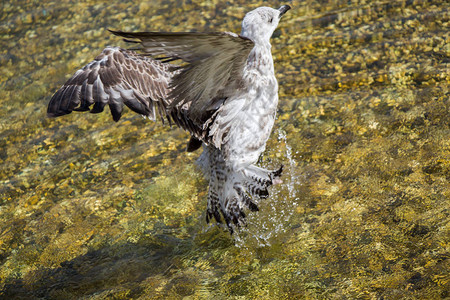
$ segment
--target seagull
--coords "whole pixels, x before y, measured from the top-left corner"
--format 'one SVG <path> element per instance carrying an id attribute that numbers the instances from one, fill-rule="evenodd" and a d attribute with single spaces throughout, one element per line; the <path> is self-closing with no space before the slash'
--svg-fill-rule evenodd
<path id="1" fill-rule="evenodd" d="M 283 166 L 276 170 L 268 170 L 254 165 L 264 150 L 275 120 L 278 101 L 278 84 L 275 76 L 270 39 L 281 18 L 291 7 L 283 4 L 279 9 L 260 7 L 247 13 L 243 19 L 241 33 L 221 32 L 204 33 L 196 32 L 126 32 L 109 30 L 112 34 L 123 37 L 125 41 L 134 44 L 134 48 L 107 47 L 91 62 L 78 71 L 54 94 L 49 103 L 47 117 L 57 117 L 76 111 L 87 111 L 98 114 L 108 105 L 114 121 L 118 122 L 122 115 L 124 105 L 133 111 L 154 121 L 158 118 L 180 127 L 189 132 L 191 136 L 186 151 L 195 151 L 203 146 L 203 151 L 197 162 L 209 183 L 206 217 L 207 224 L 213 217 L 219 224 L 224 220 L 231 234 L 234 228 L 245 225 L 245 210 L 258 211 L 258 201 L 269 196 L 268 188 L 273 184 L 279 182 Z"/>

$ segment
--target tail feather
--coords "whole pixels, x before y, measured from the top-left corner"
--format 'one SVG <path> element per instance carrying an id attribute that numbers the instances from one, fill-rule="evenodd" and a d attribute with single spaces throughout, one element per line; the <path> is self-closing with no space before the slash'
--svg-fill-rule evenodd
<path id="1" fill-rule="evenodd" d="M 211 147 L 205 146 L 204 151 L 197 161 L 209 182 L 208 201 L 207 205 L 206 218 L 207 224 L 214 218 L 216 222 L 220 223 L 224 220 L 231 234 L 233 232 L 233 228 L 245 225 L 245 221 L 246 215 L 244 211 L 248 209 L 251 211 L 259 211 L 258 204 L 258 200 L 267 198 L 269 194 L 268 188 L 273 185 L 274 181 L 281 176 L 283 166 L 276 170 L 268 170 L 252 165 L 236 170 L 226 162 L 218 149 Z"/>
<path id="2" fill-rule="evenodd" d="M 273 183 L 273 179 L 280 177 L 283 169 L 283 165 L 277 170 L 273 171 L 269 171 L 253 165 L 251 165 L 244 169 L 243 171 L 247 179 L 244 183 L 249 194 L 253 197 L 258 197 L 265 200 L 269 195 L 268 189 Z"/>
<path id="3" fill-rule="evenodd" d="M 206 220 L 208 223 L 214 218 L 216 222 L 222 223 L 222 217 L 230 232 L 233 233 L 234 227 L 244 226 L 246 215 L 244 211 L 248 209 L 251 211 L 260 211 L 257 204 L 259 199 L 266 199 L 269 195 L 268 188 L 273 184 L 273 180 L 281 176 L 283 166 L 274 171 L 267 170 L 253 165 L 248 166 L 240 170 L 234 170 L 226 164 L 224 160 L 219 157 L 213 157 L 209 156 L 207 160 L 208 166 L 204 164 L 206 160 L 202 157 L 202 167 L 204 171 L 210 171 L 206 174 L 209 179 L 208 206 L 207 204 Z"/>
<path id="4" fill-rule="evenodd" d="M 221 210 L 219 202 L 219 198 L 216 192 L 210 188 L 208 192 L 207 207 L 206 220 L 207 224 L 212 218 L 213 216 L 216 221 L 216 222 L 221 223 L 221 217 L 219 211 Z"/>

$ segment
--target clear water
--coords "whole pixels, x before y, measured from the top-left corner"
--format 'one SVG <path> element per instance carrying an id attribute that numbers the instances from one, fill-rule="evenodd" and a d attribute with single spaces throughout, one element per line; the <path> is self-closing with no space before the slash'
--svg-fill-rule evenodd
<path id="1" fill-rule="evenodd" d="M 69 76 L 99 53 L 107 45 L 127 46 L 105 29 L 164 31 L 238 31 L 244 13 L 260 5 L 279 7 L 279 2 L 211 1 L 18 1 L 0 3 L 0 298 L 47 299 L 239 299 L 444 299 L 449 297 L 450 126 L 449 75 L 449 4 L 445 1 L 289 1 L 291 7 L 272 38 L 276 70 L 280 86 L 280 103 L 277 123 L 259 164 L 274 168 L 284 163 L 283 183 L 272 187 L 270 198 L 260 202 L 260 213 L 249 213 L 248 225 L 232 237 L 222 228 L 205 222 L 207 184 L 193 164 L 199 154 L 184 152 L 188 135 L 180 130 L 153 123 L 127 111 L 119 123 L 114 123 L 108 113 L 96 115 L 76 113 L 57 119 L 46 119 L 45 112 L 50 97 Z"/>

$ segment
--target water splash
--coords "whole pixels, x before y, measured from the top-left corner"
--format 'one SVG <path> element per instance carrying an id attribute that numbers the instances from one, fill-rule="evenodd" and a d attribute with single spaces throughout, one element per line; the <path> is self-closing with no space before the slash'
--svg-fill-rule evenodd
<path id="1" fill-rule="evenodd" d="M 290 175 L 290 180 L 287 184 L 287 186 L 289 193 L 290 198 L 296 198 L 296 194 L 295 190 L 294 185 L 296 181 L 295 170 L 296 163 L 292 156 L 292 148 L 288 143 L 287 139 L 287 135 L 285 131 L 281 129 L 278 129 L 278 140 L 284 142 L 286 148 L 285 155 L 289 163 L 289 170 L 288 174 Z"/>
<path id="2" fill-rule="evenodd" d="M 248 226 L 241 229 L 234 234 L 235 245 L 241 248 L 245 248 L 250 251 L 255 247 L 265 247 L 270 246 L 275 242 L 290 228 L 289 223 L 294 213 L 299 202 L 298 187 L 301 182 L 296 172 L 296 167 L 297 163 L 293 157 L 293 151 L 291 145 L 289 145 L 287 136 L 285 130 L 278 129 L 278 143 L 281 145 L 274 151 L 281 152 L 282 161 L 286 163 L 284 169 L 283 183 L 271 187 L 271 196 L 267 199 L 260 202 L 261 211 L 249 216 L 247 220 Z M 270 169 L 271 166 L 263 166 Z"/>

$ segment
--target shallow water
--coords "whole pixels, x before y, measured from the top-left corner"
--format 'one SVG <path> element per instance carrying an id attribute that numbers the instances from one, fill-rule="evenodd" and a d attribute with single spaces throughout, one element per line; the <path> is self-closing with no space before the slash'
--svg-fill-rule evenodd
<path id="1" fill-rule="evenodd" d="M 153 123 L 127 111 L 119 123 L 114 123 L 108 113 L 96 115 L 75 113 L 58 119 L 46 119 L 45 114 L 49 98 L 66 79 L 108 45 L 127 45 L 109 34 L 105 28 L 144 31 L 238 31 L 244 13 L 261 4 L 248 5 L 245 1 L 210 2 L 184 1 L 128 1 L 18 1 L 1 3 L 0 31 L 0 298 L 49 299 L 209 298 L 220 299 L 328 299 L 441 299 L 449 297 L 450 129 L 449 71 L 450 67 L 449 3 L 442 1 L 294 1 L 272 40 L 277 75 L 280 85 L 279 117 L 260 164 L 271 167 L 286 165 L 282 184 L 273 187 L 271 197 L 260 204 L 260 212 L 249 214 L 248 225 L 231 238 L 226 230 L 205 223 L 207 185 L 193 164 L 199 153 L 185 153 L 188 134 Z M 262 4 L 277 7 L 281 3 L 269 1 Z"/>

